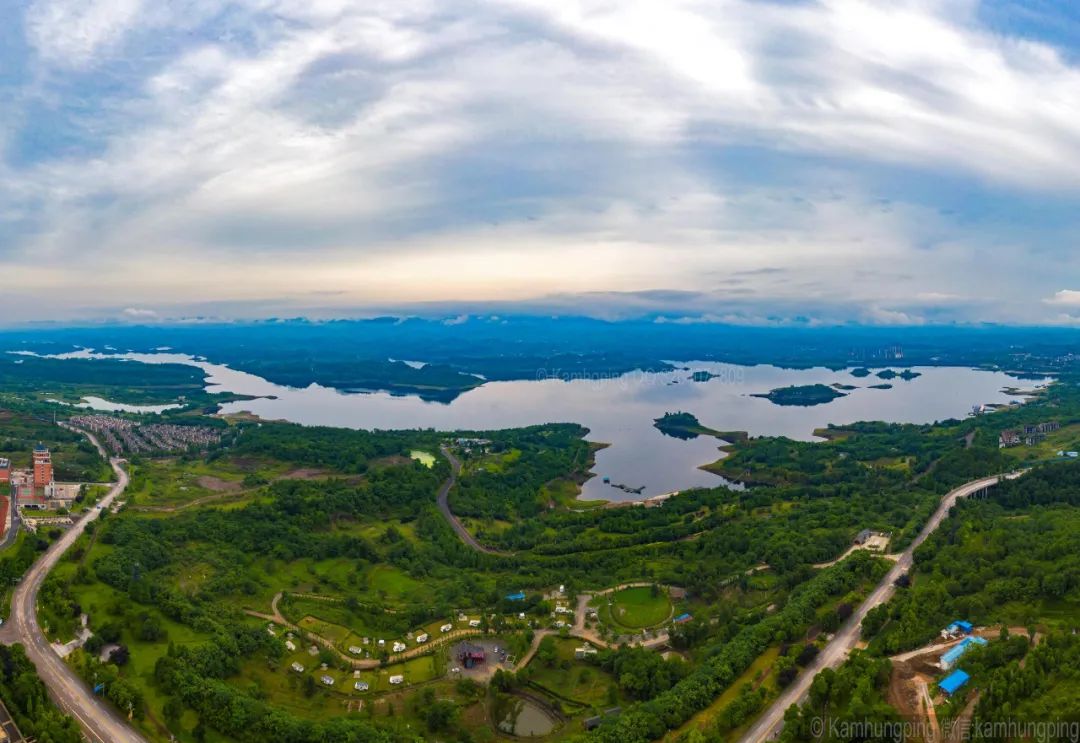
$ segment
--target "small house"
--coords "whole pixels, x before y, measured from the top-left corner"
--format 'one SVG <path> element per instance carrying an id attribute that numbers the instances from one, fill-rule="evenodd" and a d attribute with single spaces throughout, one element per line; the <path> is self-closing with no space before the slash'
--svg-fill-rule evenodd
<path id="1" fill-rule="evenodd" d="M 586 643 L 585 645 L 575 648 L 575 658 L 581 660 L 595 655 L 598 653 L 597 649 Z"/>
<path id="2" fill-rule="evenodd" d="M 477 619 L 471 619 L 473 620 L 469 620 L 469 627 L 473 628 L 477 628 L 481 625 L 481 620 Z"/>
<path id="3" fill-rule="evenodd" d="M 369 684 L 364 681 L 356 681 L 354 684 L 354 688 L 356 691 L 363 692 L 369 690 Z"/>
<path id="4" fill-rule="evenodd" d="M 679 624 L 684 624 L 690 622 L 693 618 L 692 614 L 688 613 L 684 613 L 674 618 L 674 623 Z"/>
<path id="5" fill-rule="evenodd" d="M 393 675 L 389 677 L 389 683 L 392 685 L 401 685 L 404 681 L 404 675 Z"/>
<path id="6" fill-rule="evenodd" d="M 333 686 L 335 682 L 333 678 L 327 675 L 323 675 L 321 678 L 321 682 L 326 686 Z"/>
<path id="7" fill-rule="evenodd" d="M 445 633 L 449 632 L 453 630 L 453 626 L 450 622 L 440 627 L 440 632 Z"/>
<path id="8" fill-rule="evenodd" d="M 291 640 L 286 640 L 285 645 L 286 649 L 291 652 L 295 651 L 296 647 L 295 643 Z"/>
<path id="9" fill-rule="evenodd" d="M 358 655 L 363 652 L 361 647 L 357 646 L 350 646 L 348 649 L 351 654 Z"/>
<path id="10" fill-rule="evenodd" d="M 426 633 L 422 633 L 416 637 L 416 643 L 421 644 L 428 642 L 430 636 Z"/>
<path id="11" fill-rule="evenodd" d="M 303 673 L 305 669 L 303 665 L 298 662 L 294 662 L 290 665 L 292 670 L 297 673 Z"/>
<path id="12" fill-rule="evenodd" d="M 486 652 L 483 646 L 465 643 L 459 649 L 458 657 L 461 663 L 468 669 L 472 668 L 486 661 Z"/>
<path id="13" fill-rule="evenodd" d="M 399 653 L 404 651 L 407 647 L 405 643 L 400 641 L 394 641 L 392 648 L 393 653 Z"/>

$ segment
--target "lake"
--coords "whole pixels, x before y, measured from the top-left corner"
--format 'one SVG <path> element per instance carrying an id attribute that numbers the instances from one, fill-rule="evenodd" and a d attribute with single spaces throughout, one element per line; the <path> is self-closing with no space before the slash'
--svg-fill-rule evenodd
<path id="1" fill-rule="evenodd" d="M 876 377 L 855 378 L 849 370 L 833 371 L 822 368 L 795 370 L 766 365 L 740 366 L 710 362 L 677 362 L 687 369 L 660 373 L 632 373 L 605 379 L 542 379 L 487 383 L 463 394 L 450 403 L 425 402 L 414 396 L 396 396 L 382 392 L 346 393 L 316 385 L 300 389 L 279 386 L 257 376 L 180 354 L 123 354 L 119 357 L 150 363 L 187 363 L 207 371 L 209 390 L 275 397 L 224 404 L 222 413 L 248 411 L 266 419 L 282 419 L 305 424 L 369 429 L 430 428 L 449 431 L 509 428 L 551 422 L 576 422 L 590 429 L 588 440 L 611 444 L 596 454 L 595 476 L 583 486 L 583 499 L 628 500 L 696 487 L 714 487 L 730 483 L 698 468 L 719 458 L 718 441 L 710 436 L 685 441 L 661 434 L 652 421 L 670 410 L 692 412 L 706 427 L 727 431 L 742 430 L 752 435 L 780 435 L 812 441 L 814 428 L 866 420 L 919 423 L 966 416 L 979 404 L 1004 404 L 1021 399 L 1004 391 L 1006 387 L 1032 388 L 1032 384 L 1003 373 L 955 367 L 914 367 L 922 375 L 912 380 L 891 379 L 892 389 L 870 389 L 869 385 L 883 383 Z M 816 384 L 850 384 L 858 387 L 830 403 L 808 407 L 781 406 L 751 395 L 784 386 Z M 615 483 L 643 489 L 641 495 L 630 495 L 602 481 L 605 476 Z M 706 371 L 717 376 L 707 381 L 691 381 L 693 371 Z M 100 357 L 85 351 L 67 357 Z"/>

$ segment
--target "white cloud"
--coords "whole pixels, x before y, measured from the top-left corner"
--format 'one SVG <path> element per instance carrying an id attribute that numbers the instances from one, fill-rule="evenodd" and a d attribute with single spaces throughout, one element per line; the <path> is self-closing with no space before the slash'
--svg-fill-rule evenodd
<path id="1" fill-rule="evenodd" d="M 116 45 L 137 22 L 143 7 L 143 0 L 36 0 L 27 10 L 26 23 L 29 40 L 42 57 L 52 63 L 64 66 L 79 66 L 91 60 L 95 55 Z"/>
<path id="2" fill-rule="evenodd" d="M 738 301 L 789 306 L 837 303 L 874 322 L 921 322 L 925 305 L 969 312 L 975 296 L 995 295 L 994 319 L 1037 317 L 1056 277 L 1078 265 L 1065 249 L 1027 263 L 1024 243 L 1009 244 L 991 228 L 955 220 L 916 198 L 884 204 L 856 171 L 867 163 L 994 183 L 996 188 L 1080 198 L 1080 70 L 1049 46 L 980 29 L 972 2 L 830 0 L 784 4 L 728 0 L 549 0 L 353 2 L 280 0 L 145 6 L 136 0 L 37 0 L 26 14 L 26 31 L 39 56 L 31 75 L 47 86 L 56 68 L 118 65 L 137 82 L 82 122 L 95 140 L 90 152 L 0 165 L 0 238 L 5 222 L 20 227 L 0 256 L 0 270 L 18 272 L 26 289 L 65 295 L 78 304 L 243 300 L 292 306 L 317 292 L 339 304 L 475 299 L 509 300 L 588 291 L 635 292 L 671 286 Z M 709 162 L 741 147 L 793 159 L 773 172 Z M 157 44 L 148 53 L 132 41 L 150 29 Z M 102 277 L 86 296 L 83 271 Z M 0 113 L 0 132 L 18 116 Z"/>
<path id="3" fill-rule="evenodd" d="M 1080 306 L 1080 291 L 1074 290 L 1058 290 L 1055 294 L 1044 301 L 1049 304 L 1071 306 Z"/>
<path id="4" fill-rule="evenodd" d="M 130 307 L 123 310 L 122 314 L 125 318 L 139 320 L 158 319 L 159 315 L 157 312 L 151 309 Z"/>

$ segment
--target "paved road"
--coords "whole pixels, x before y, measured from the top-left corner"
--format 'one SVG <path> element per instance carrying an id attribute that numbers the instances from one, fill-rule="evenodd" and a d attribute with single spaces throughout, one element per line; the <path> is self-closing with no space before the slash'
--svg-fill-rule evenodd
<path id="1" fill-rule="evenodd" d="M 7 549 L 16 539 L 21 523 L 21 519 L 15 506 L 15 498 L 12 496 L 8 496 L 8 507 L 10 514 L 10 525 L 6 532 L 3 540 L 0 544 L 0 551 Z"/>
<path id="2" fill-rule="evenodd" d="M 1001 476 L 994 476 L 973 481 L 957 488 L 945 495 L 938 507 L 920 533 L 899 557 L 896 563 L 866 600 L 858 608 L 816 658 L 777 699 L 741 739 L 741 743 L 762 743 L 775 735 L 782 725 L 784 713 L 792 705 L 802 700 L 806 695 L 816 674 L 826 668 L 835 668 L 844 661 L 859 639 L 861 622 L 870 610 L 889 600 L 895 591 L 894 581 L 910 569 L 913 563 L 913 552 L 940 526 L 957 500 L 998 483 Z M 1012 479 L 1023 473 L 1012 473 L 1005 476 Z"/>
<path id="3" fill-rule="evenodd" d="M 37 621 L 35 608 L 37 595 L 42 582 L 64 553 L 84 530 L 87 524 L 99 515 L 97 507 L 91 509 L 39 558 L 25 575 L 13 594 L 9 619 L 0 631 L 0 642 L 7 644 L 21 642 L 54 700 L 62 710 L 77 720 L 91 743 L 145 743 L 145 739 L 134 731 L 107 703 L 92 694 L 91 689 L 68 667 L 47 642 Z M 98 504 L 107 509 L 123 492 L 130 479 L 117 458 L 111 458 L 109 462 L 118 478 L 109 492 Z M 94 436 L 80 430 L 104 456 L 104 450 Z"/>
<path id="4" fill-rule="evenodd" d="M 456 482 L 456 478 L 460 471 L 461 465 L 446 446 L 440 446 L 441 453 L 450 461 L 452 469 L 451 476 L 442 484 L 437 497 L 438 507 L 450 525 L 464 543 L 474 550 L 488 554 L 506 556 L 506 553 L 491 549 L 479 543 L 451 511 L 448 502 L 448 493 Z"/>

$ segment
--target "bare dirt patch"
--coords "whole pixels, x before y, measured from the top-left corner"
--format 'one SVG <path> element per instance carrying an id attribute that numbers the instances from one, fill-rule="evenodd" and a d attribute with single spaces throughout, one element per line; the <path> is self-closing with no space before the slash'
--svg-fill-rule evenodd
<path id="1" fill-rule="evenodd" d="M 215 492 L 234 492 L 242 489 L 242 484 L 238 482 L 224 480 L 214 476 L 204 475 L 197 478 L 196 483 L 203 488 Z"/>
<path id="2" fill-rule="evenodd" d="M 334 476 L 334 473 L 323 469 L 313 468 L 298 468 L 286 472 L 281 475 L 279 479 L 292 480 L 310 480 L 325 479 Z"/>

